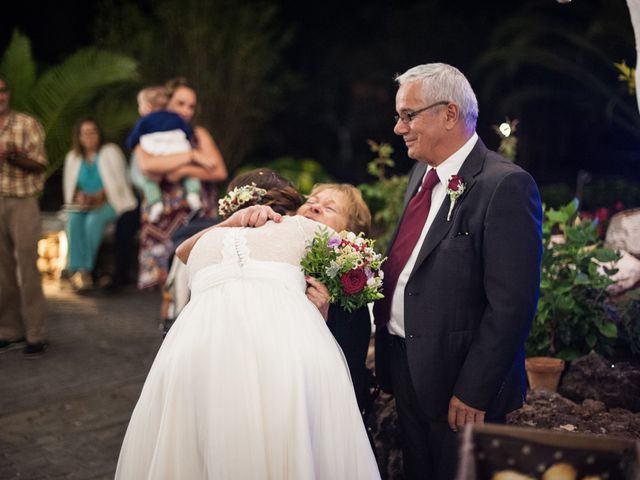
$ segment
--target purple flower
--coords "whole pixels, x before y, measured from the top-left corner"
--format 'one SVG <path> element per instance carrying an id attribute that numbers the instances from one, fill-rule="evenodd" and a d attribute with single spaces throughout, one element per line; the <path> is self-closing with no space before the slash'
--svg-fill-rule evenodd
<path id="1" fill-rule="evenodd" d="M 374 275 L 374 274 L 371 269 L 368 266 L 364 268 L 364 272 L 366 276 L 367 279 L 371 279 Z"/>
<path id="2" fill-rule="evenodd" d="M 338 247 L 341 243 L 341 237 L 338 235 L 334 235 L 329 239 L 327 244 L 329 248 L 334 248 Z"/>

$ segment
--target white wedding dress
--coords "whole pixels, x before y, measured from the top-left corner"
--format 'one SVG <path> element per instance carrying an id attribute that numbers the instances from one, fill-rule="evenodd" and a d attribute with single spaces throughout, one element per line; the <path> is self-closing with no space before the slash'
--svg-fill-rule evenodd
<path id="1" fill-rule="evenodd" d="M 260 229 L 214 228 L 201 237 L 193 248 L 188 261 L 192 298 L 176 321 L 157 354 L 129 423 L 119 458 L 115 479 L 233 480 L 380 479 L 379 473 L 359 412 L 344 357 L 318 310 L 305 296 L 305 281 L 299 265 L 306 244 L 320 225 L 298 216 L 286 217 L 280 225 L 270 222 Z"/>

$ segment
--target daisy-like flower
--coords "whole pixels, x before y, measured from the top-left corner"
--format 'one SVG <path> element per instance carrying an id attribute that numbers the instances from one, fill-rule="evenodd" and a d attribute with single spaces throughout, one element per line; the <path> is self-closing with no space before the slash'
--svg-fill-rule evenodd
<path id="1" fill-rule="evenodd" d="M 218 214 L 224 218 L 227 218 L 242 206 L 248 203 L 256 204 L 262 199 L 267 192 L 265 189 L 259 188 L 253 182 L 252 184 L 234 188 L 234 189 L 227 193 L 227 195 L 219 200 Z"/>

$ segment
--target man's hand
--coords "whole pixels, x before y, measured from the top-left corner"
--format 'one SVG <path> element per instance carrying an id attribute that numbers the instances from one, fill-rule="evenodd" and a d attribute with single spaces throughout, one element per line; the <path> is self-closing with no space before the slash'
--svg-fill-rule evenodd
<path id="1" fill-rule="evenodd" d="M 259 227 L 265 224 L 267 221 L 272 220 L 277 223 L 282 222 L 282 216 L 274 211 L 271 207 L 262 205 L 254 205 L 240 210 L 231 215 L 230 217 L 220 224 L 220 226 L 231 227 Z"/>
<path id="2" fill-rule="evenodd" d="M 0 162 L 5 161 L 7 158 L 9 154 L 9 148 L 7 144 L 5 143 L 0 143 Z"/>
<path id="3" fill-rule="evenodd" d="M 307 297 L 318 309 L 326 322 L 328 318 L 329 303 L 330 295 L 328 290 L 325 285 L 316 279 L 310 276 L 305 276 L 305 279 L 308 285 L 305 293 Z"/>
<path id="4" fill-rule="evenodd" d="M 451 429 L 455 432 L 462 430 L 465 424 L 470 423 L 484 424 L 484 420 L 485 412 L 469 406 L 464 403 L 455 396 L 452 396 L 449 404 L 448 417 L 448 422 Z"/>

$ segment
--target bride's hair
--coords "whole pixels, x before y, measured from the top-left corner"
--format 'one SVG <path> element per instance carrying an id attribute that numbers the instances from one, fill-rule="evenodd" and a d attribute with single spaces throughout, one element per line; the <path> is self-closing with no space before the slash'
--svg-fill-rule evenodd
<path id="1" fill-rule="evenodd" d="M 241 205 L 238 209 L 245 208 L 257 204 L 270 206 L 276 212 L 284 215 L 291 212 L 295 212 L 303 203 L 304 199 L 291 182 L 274 171 L 267 168 L 259 168 L 242 174 L 232 179 L 228 186 L 228 193 L 235 188 L 253 184 L 258 188 L 266 190 L 266 194 L 256 201 L 249 201 Z"/>

